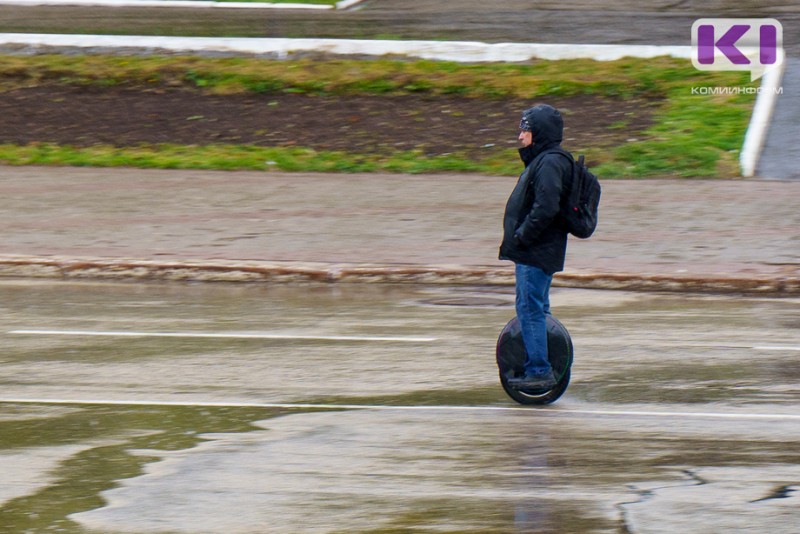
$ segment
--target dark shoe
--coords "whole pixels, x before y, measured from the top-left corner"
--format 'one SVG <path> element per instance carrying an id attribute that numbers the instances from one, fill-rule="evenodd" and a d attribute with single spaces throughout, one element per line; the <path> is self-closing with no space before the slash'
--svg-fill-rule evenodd
<path id="1" fill-rule="evenodd" d="M 513 388 L 518 389 L 528 389 L 545 390 L 550 389 L 558 383 L 551 370 L 549 373 L 539 376 L 526 375 L 522 377 L 508 379 L 508 385 Z"/>

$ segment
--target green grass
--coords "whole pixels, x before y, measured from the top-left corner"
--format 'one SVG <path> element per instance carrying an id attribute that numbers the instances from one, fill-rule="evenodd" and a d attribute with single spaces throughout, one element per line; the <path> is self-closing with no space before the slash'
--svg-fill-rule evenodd
<path id="1" fill-rule="evenodd" d="M 611 177 L 675 174 L 684 177 L 715 176 L 730 176 L 738 173 L 737 162 L 752 106 L 752 97 L 738 97 L 726 101 L 725 105 L 709 106 L 707 101 L 695 96 L 685 96 L 678 94 L 671 98 L 669 104 L 659 115 L 659 122 L 647 131 L 643 139 L 617 147 L 612 154 L 613 158 L 598 168 L 599 172 Z"/>
<path id="2" fill-rule="evenodd" d="M 310 60 L 284 61 L 242 58 L 79 56 L 42 55 L 30 57 L 0 56 L 0 90 L 51 84 L 106 87 L 113 86 L 157 89 L 183 87 L 215 94 L 265 93 L 286 92 L 326 95 L 358 94 L 379 95 L 399 94 L 456 95 L 466 98 L 509 98 L 530 100 L 588 94 L 616 98 L 650 97 L 662 101 L 655 114 L 655 124 L 643 133 L 611 149 L 594 146 L 578 147 L 596 166 L 597 173 L 606 178 L 665 176 L 738 176 L 738 155 L 755 98 L 751 95 L 692 95 L 692 87 L 751 86 L 746 73 L 697 72 L 687 61 L 670 58 L 630 59 L 608 62 L 586 60 L 542 61 L 529 64 L 461 64 L 449 62 L 389 60 Z M 418 152 L 399 152 L 389 155 L 318 152 L 310 150 L 231 146 L 186 147 L 167 145 L 116 148 L 105 146 L 82 148 L 36 144 L 28 146 L 0 145 L 0 162 L 10 164 L 94 165 L 181 168 L 310 170 L 350 172 L 390 171 L 403 172 L 427 172 L 448 171 L 517 174 L 518 166 L 514 150 L 497 150 L 480 161 L 472 161 L 458 154 L 429 158 Z M 624 129 L 624 122 L 615 122 L 608 131 Z"/>
<path id="3" fill-rule="evenodd" d="M 77 147 L 47 143 L 33 143 L 23 146 L 0 143 L 0 162 L 7 165 L 55 165 L 176 169 L 241 170 L 269 170 L 319 172 L 379 172 L 415 173 L 460 171 L 496 174 L 513 174 L 519 169 L 518 159 L 509 157 L 493 158 L 476 162 L 457 154 L 427 157 L 420 151 L 400 151 L 387 155 L 367 155 L 299 148 L 265 147 L 234 145 L 193 146 L 165 144 L 117 148 L 109 145 L 97 145 L 89 147 Z"/>

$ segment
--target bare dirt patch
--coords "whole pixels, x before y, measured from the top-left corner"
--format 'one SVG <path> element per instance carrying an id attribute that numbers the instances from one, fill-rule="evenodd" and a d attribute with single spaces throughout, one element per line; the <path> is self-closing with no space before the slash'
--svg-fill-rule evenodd
<path id="1" fill-rule="evenodd" d="M 293 146 L 366 154 L 418 149 L 429 155 L 460 153 L 471 159 L 482 159 L 490 149 L 517 147 L 517 126 L 521 110 L 536 102 L 422 95 L 384 96 L 319 96 L 304 94 L 212 95 L 190 90 L 143 90 L 127 88 L 83 88 L 64 86 L 39 86 L 0 93 L 0 143 L 28 144 L 34 142 L 47 142 L 77 146 L 107 144 L 121 147 L 148 144 L 168 143 L 193 145 L 228 144 L 289 147 Z M 616 99 L 591 95 L 543 100 L 563 110 L 566 125 L 564 146 L 571 149 L 610 146 L 625 142 L 652 124 L 652 114 L 659 102 L 640 99 Z"/>

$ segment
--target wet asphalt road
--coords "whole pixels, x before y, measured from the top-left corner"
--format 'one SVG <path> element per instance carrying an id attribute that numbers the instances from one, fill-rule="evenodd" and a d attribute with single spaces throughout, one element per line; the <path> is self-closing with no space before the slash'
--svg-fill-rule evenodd
<path id="1" fill-rule="evenodd" d="M 784 26 L 784 44 L 792 53 L 797 52 L 800 40 L 800 6 L 793 0 L 756 1 L 752 0 L 656 0 L 645 2 L 629 0 L 599 0 L 537 1 L 533 10 L 529 0 L 498 0 L 491 2 L 476 0 L 366 0 L 352 10 L 341 11 L 144 8 L 101 8 L 0 6 L 0 32 L 87 33 L 263 37 L 295 37 L 429 39 L 507 42 L 626 44 L 689 44 L 691 24 L 700 17 L 777 17 Z"/>
<path id="2" fill-rule="evenodd" d="M 798 300 L 654 294 L 557 289 L 552 296 L 554 311 L 571 331 L 577 352 L 572 383 L 565 396 L 549 408 L 522 408 L 507 398 L 498 383 L 493 357 L 496 334 L 514 312 L 509 290 L 375 285 L 162 285 L 3 281 L 0 285 L 0 396 L 0 532 L 254 532 L 635 532 L 794 532 L 800 520 L 799 396 L 800 388 Z"/>

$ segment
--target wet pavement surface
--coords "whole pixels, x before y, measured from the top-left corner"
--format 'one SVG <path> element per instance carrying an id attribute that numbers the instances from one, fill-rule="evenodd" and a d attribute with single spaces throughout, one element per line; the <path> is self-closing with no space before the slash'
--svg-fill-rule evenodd
<path id="1" fill-rule="evenodd" d="M 787 163 L 800 161 L 800 147 L 792 140 L 800 122 L 800 72 L 800 54 L 796 54 L 786 61 L 781 85 L 784 93 L 777 97 L 767 137 L 759 160 L 758 175 L 780 179 L 789 179 L 800 180 L 800 170 L 793 164 Z"/>
<path id="2" fill-rule="evenodd" d="M 0 357 L 0 469 L 0 523 L 10 532 L 397 532 L 409 530 L 455 532 L 792 532 L 798 522 L 800 413 L 796 409 L 800 389 L 798 300 L 554 289 L 553 310 L 570 330 L 577 351 L 572 383 L 564 397 L 548 408 L 520 407 L 504 395 L 494 363 L 494 343 L 501 327 L 514 314 L 511 290 L 384 285 L 142 284 L 5 280 L 0 285 L 0 338 L 5 349 Z"/>

